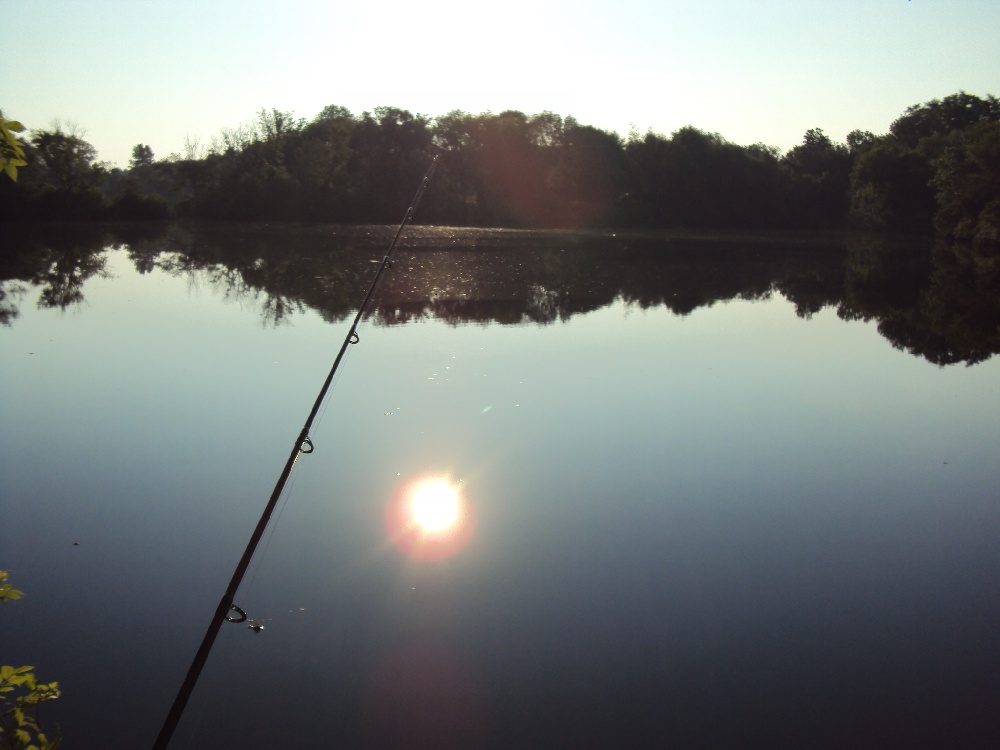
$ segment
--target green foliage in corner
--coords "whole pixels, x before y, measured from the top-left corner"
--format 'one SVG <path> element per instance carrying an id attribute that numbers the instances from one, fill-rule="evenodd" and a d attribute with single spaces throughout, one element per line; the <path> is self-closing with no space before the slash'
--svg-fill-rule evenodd
<path id="1" fill-rule="evenodd" d="M 0 570 L 0 602 L 13 601 L 18 599 L 24 594 L 20 590 L 14 589 L 11 584 L 5 583 L 7 579 L 8 575 L 7 571 Z"/>
<path id="2" fill-rule="evenodd" d="M 57 682 L 45 683 L 37 681 L 33 666 L 16 667 L 4 665 L 0 667 L 0 750 L 55 750 L 60 746 L 61 739 L 49 740 L 43 731 L 38 719 L 38 708 L 41 703 L 59 698 L 60 690 Z M 7 571 L 0 571 L 0 602 L 14 601 L 21 597 L 22 592 L 6 583 Z"/>
<path id="3" fill-rule="evenodd" d="M 20 122 L 6 119 L 0 114 L 0 170 L 4 171 L 12 180 L 17 181 L 17 169 L 27 165 L 23 146 L 15 134 L 26 130 Z"/>

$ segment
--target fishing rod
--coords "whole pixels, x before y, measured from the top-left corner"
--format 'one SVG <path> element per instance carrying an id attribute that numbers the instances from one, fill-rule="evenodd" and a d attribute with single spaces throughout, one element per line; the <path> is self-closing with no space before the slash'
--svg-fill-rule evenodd
<path id="1" fill-rule="evenodd" d="M 213 616 L 205 635 L 155 742 L 152 750 L 165 750 L 169 743 L 202 670 L 223 622 L 245 622 L 247 614 L 234 603 L 235 596 L 285 485 L 299 456 L 313 452 L 314 448 L 309 432 L 334 378 L 336 372 L 349 346 L 359 342 L 357 328 L 386 269 L 391 267 L 391 257 L 404 230 L 416 210 L 436 166 L 439 157 L 435 156 L 427 170 L 402 221 L 395 234 L 327 376 L 325 381 L 299 434 L 254 531 Z"/>

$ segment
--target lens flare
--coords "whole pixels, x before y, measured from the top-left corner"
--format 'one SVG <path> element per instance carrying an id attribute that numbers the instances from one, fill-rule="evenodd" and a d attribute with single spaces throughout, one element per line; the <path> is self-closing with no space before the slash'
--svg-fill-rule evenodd
<path id="1" fill-rule="evenodd" d="M 417 480 L 406 483 L 397 490 L 388 509 L 387 524 L 392 539 L 402 550 L 412 557 L 423 560 L 438 559 L 451 556 L 465 544 L 471 534 L 472 524 L 467 502 L 459 485 L 443 477 L 423 477 Z"/>

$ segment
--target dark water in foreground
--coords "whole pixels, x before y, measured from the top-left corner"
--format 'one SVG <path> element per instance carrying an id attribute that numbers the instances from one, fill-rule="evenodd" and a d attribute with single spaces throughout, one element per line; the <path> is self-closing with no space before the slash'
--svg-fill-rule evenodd
<path id="1" fill-rule="evenodd" d="M 772 243 L 745 238 L 644 238 L 414 229 L 311 432 L 317 451 L 302 458 L 236 600 L 265 630 L 225 625 L 171 747 L 996 747 L 1000 741 L 1000 461 L 1000 289 L 996 261 L 964 249 L 922 249 L 863 239 Z M 32 236 L 22 255 L 4 255 L 0 307 L 0 564 L 27 596 L 0 611 L 0 663 L 31 664 L 65 691 L 42 715 L 71 748 L 138 748 L 150 746 L 230 576 L 388 242 L 387 231 L 253 227 L 142 235 Z M 427 475 L 451 481 L 463 500 L 465 527 L 451 540 L 409 538 L 386 520 L 404 488 Z"/>

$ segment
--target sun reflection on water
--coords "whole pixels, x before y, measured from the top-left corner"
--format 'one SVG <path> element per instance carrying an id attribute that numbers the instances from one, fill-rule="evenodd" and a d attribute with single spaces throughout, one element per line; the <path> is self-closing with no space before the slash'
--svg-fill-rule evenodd
<path id="1" fill-rule="evenodd" d="M 387 523 L 390 535 L 398 547 L 411 557 L 422 560 L 442 559 L 453 555 L 466 544 L 472 532 L 472 520 L 468 504 L 460 485 L 446 477 L 438 476 L 425 476 L 402 484 L 394 494 L 387 513 Z"/>

